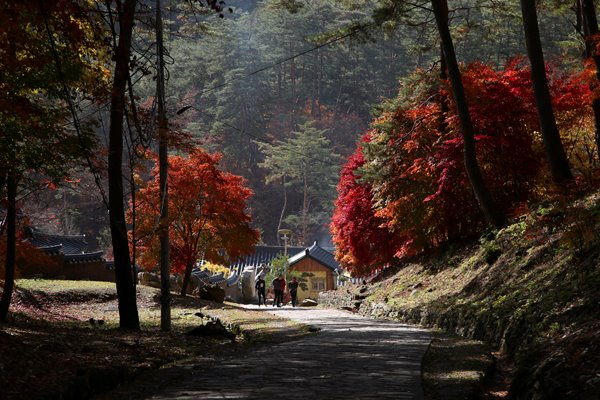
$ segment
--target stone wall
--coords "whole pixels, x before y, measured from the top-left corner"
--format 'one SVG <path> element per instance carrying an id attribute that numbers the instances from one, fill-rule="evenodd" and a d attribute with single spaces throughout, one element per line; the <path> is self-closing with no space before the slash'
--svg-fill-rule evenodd
<path id="1" fill-rule="evenodd" d="M 362 303 L 366 296 L 367 288 L 366 286 L 347 285 L 343 287 L 340 287 L 336 290 L 332 290 L 319 293 L 318 302 L 321 305 L 328 307 L 340 309 L 352 310 L 356 311 L 359 310 Z"/>

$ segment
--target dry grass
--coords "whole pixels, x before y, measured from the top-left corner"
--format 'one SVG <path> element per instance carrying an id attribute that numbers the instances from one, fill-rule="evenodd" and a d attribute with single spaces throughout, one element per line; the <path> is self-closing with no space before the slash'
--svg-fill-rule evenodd
<path id="1" fill-rule="evenodd" d="M 361 310 L 370 315 L 393 318 L 445 329 L 489 342 L 500 356 L 515 364 L 511 390 L 524 398 L 539 396 L 558 396 L 562 398 L 596 398 L 600 388 L 600 350 L 598 311 L 600 300 L 600 191 L 577 201 L 543 205 L 499 231 L 486 234 L 476 243 L 448 250 L 442 254 L 426 257 L 387 273 L 386 278 L 371 288 Z M 459 368 L 444 370 L 452 362 L 449 358 L 445 363 L 437 364 L 442 369 L 429 375 L 441 385 L 454 380 L 458 386 L 466 377 Z M 502 377 L 505 387 L 494 387 L 494 399 L 503 397 L 511 384 Z M 431 349 L 443 352 L 444 347 Z"/>

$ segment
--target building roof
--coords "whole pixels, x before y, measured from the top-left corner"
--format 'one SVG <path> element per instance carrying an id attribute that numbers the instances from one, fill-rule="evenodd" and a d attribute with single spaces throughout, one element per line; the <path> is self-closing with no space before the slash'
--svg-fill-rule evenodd
<path id="1" fill-rule="evenodd" d="M 290 266 L 300 261 L 305 258 L 309 257 L 313 259 L 332 270 L 332 271 L 336 271 L 340 268 L 339 265 L 335 259 L 333 254 L 319 246 L 316 240 L 311 247 L 307 248 L 291 257 L 288 260 Z"/>
<path id="2" fill-rule="evenodd" d="M 64 254 L 81 254 L 85 252 L 88 244 L 85 235 L 56 235 L 44 233 L 35 228 L 30 227 L 26 229 L 27 240 L 35 246 L 43 250 L 48 249 L 49 251 L 56 250 L 56 246 L 61 246 L 60 251 Z"/>
<path id="3" fill-rule="evenodd" d="M 33 227 L 26 228 L 27 240 L 33 245 L 43 251 L 48 255 L 64 255 L 64 264 L 80 264 L 105 261 L 103 257 L 103 251 L 99 251 L 86 253 L 87 246 L 88 244 L 85 235 L 57 235 L 45 233 Z"/>
<path id="4" fill-rule="evenodd" d="M 36 247 L 41 250 L 47 255 L 57 255 L 61 254 L 62 247 L 61 243 L 57 245 Z"/>
<path id="5" fill-rule="evenodd" d="M 254 246 L 254 252 L 248 255 L 243 257 L 229 266 L 231 270 L 241 272 L 245 266 L 260 266 L 261 264 L 270 265 L 277 256 L 284 254 L 284 246 L 262 246 Z M 287 255 L 294 255 L 304 250 L 305 247 L 287 246 Z"/>
<path id="6" fill-rule="evenodd" d="M 195 268 L 192 272 L 192 277 L 206 285 L 207 284 L 220 284 L 227 281 L 228 285 L 230 283 L 228 279 L 225 278 L 222 272 L 217 274 L 211 275 L 211 272 L 206 269 Z"/>
<path id="7" fill-rule="evenodd" d="M 103 257 L 103 251 L 99 251 L 91 253 L 71 254 L 64 254 L 64 264 L 74 264 L 83 263 L 100 262 L 105 261 Z"/>

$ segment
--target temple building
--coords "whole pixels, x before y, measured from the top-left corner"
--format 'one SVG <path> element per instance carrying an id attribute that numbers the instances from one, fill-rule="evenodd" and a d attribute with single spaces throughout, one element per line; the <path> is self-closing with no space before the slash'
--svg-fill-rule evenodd
<path id="1" fill-rule="evenodd" d="M 24 278 L 33 277 L 56 279 L 83 280 L 108 281 L 114 281 L 114 271 L 104 258 L 102 251 L 87 252 L 88 245 L 85 235 L 57 235 L 44 233 L 35 228 L 30 227 L 25 230 L 25 240 L 42 251 L 50 258 L 51 262 L 20 262 L 18 266 L 20 276 Z"/>

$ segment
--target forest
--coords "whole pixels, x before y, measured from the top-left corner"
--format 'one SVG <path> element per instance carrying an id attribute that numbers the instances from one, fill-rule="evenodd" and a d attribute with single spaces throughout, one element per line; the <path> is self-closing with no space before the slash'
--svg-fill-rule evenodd
<path id="1" fill-rule="evenodd" d="M 318 239 L 333 249 L 340 264 L 355 276 L 365 276 L 409 257 L 477 236 L 487 229 L 498 229 L 536 203 L 597 190 L 600 138 L 598 29 L 594 1 L 455 1 L 409 2 L 393 0 L 370 2 L 357 0 L 306 2 L 298 0 L 230 1 L 27 1 L 3 1 L 1 37 L 0 186 L 3 201 L 2 250 L 5 285 L 0 316 L 6 314 L 17 257 L 36 257 L 34 250 L 18 240 L 25 225 L 64 235 L 85 234 L 92 246 L 114 259 L 121 310 L 136 327 L 132 265 L 152 268 L 170 251 L 172 269 L 188 272 L 201 257 L 223 265 L 250 250 L 255 243 L 279 244 L 278 230 L 291 229 L 291 245 L 307 245 Z"/>
<path id="2" fill-rule="evenodd" d="M 372 5 L 327 1 L 293 7 L 285 2 L 261 2 L 239 1 L 226 3 L 235 11 L 220 18 L 185 8 L 185 2 L 165 4 L 166 104 L 170 128 L 190 135 L 209 151 L 223 153 L 222 168 L 246 179 L 254 194 L 250 201 L 254 226 L 260 230 L 263 242 L 271 244 L 278 242 L 276 231 L 283 225 L 297 232 L 292 239 L 298 244 L 312 243 L 315 239 L 330 243 L 329 225 L 339 170 L 344 160 L 354 152 L 355 145 L 385 102 L 397 97 L 400 79 L 405 86 L 419 74 L 439 68 L 439 51 L 436 29 L 427 10 L 418 8 L 391 20 L 371 22 Z M 526 53 L 522 27 L 514 17 L 520 13 L 517 2 L 494 6 L 465 2 L 453 6 L 451 23 L 458 60 L 466 65 L 475 61 L 497 69 Z M 83 167 L 76 186 L 62 184 L 54 191 L 37 191 L 27 204 L 34 225 L 66 234 L 85 234 L 98 248 L 107 249 L 110 243 L 107 216 L 93 177 Z M 578 15 L 570 7 L 547 4 L 540 16 L 541 35 L 548 61 L 559 64 L 564 73 L 583 70 L 583 38 L 574 27 Z M 156 114 L 155 87 L 155 40 L 146 21 L 135 26 L 132 45 L 132 82 L 143 123 L 149 124 Z M 94 123 L 95 138 L 105 147 L 109 104 L 96 97 L 92 103 L 83 96 L 76 101 L 78 119 L 83 123 Z M 302 125 L 311 122 L 316 130 L 294 143 L 304 148 L 322 136 L 327 142 L 317 145 L 304 160 L 292 148 L 291 139 L 300 134 Z M 281 145 L 290 140 L 287 153 L 268 158 L 271 145 Z M 311 164 L 306 186 L 294 163 Z M 151 6 L 141 4 L 138 11 L 139 18 L 152 18 Z M 128 144 L 134 146 L 136 140 L 151 141 L 152 126 L 143 126 L 145 134 Z M 284 207 L 284 191 L 288 201 Z"/>
<path id="3" fill-rule="evenodd" d="M 160 232 L 157 222 L 162 181 L 158 181 L 161 147 L 169 152 L 169 163 L 194 161 L 188 155 L 205 153 L 205 175 L 187 179 L 206 180 L 197 193 L 225 193 L 208 181 L 218 179 L 236 180 L 227 199 L 208 198 L 195 206 L 238 210 L 218 220 L 195 219 L 196 246 L 192 251 L 183 239 L 173 239 L 172 254 L 185 258 L 188 270 L 203 252 L 224 263 L 222 248 L 231 260 L 255 243 L 279 244 L 278 229 L 292 229 L 291 244 L 329 243 L 343 266 L 359 277 L 409 256 L 470 237 L 519 215 L 535 202 L 597 187 L 598 162 L 596 46 L 597 26 L 593 2 L 543 2 L 531 10 L 514 2 L 457 1 L 433 10 L 428 3 L 339 1 L 304 2 L 283 0 L 212 2 L 169 1 L 158 8 L 151 2 L 98 3 L 61 0 L 38 6 L 36 2 L 6 3 L 3 13 L 2 118 L 2 192 L 4 201 L 19 211 L 13 227 L 28 225 L 66 235 L 85 234 L 93 246 L 127 263 L 152 265 L 158 254 Z M 175 165 L 169 175 L 175 202 L 180 201 L 189 184 Z M 2 229 L 8 237 L 10 207 L 6 206 Z M 213 164 L 231 178 L 215 178 Z M 194 213 L 174 203 L 178 215 Z"/>
<path id="4" fill-rule="evenodd" d="M 113 266 L 116 294 L 93 288 L 91 297 L 115 301 L 115 332 L 142 332 L 146 311 L 159 301 L 161 332 L 171 331 L 171 305 L 177 306 L 178 324 L 190 314 L 185 296 L 192 272 L 202 260 L 222 270 L 260 245 L 282 245 L 281 231 L 290 232 L 285 245 L 309 247 L 315 241 L 333 253 L 346 276 L 374 283 L 358 289 L 347 309 L 357 313 L 363 299 L 367 315 L 423 323 L 501 345 L 519 368 L 511 391 L 526 393 L 544 380 L 560 380 L 556 358 L 572 369 L 564 393 L 593 393 L 597 384 L 597 316 L 597 253 L 598 197 L 600 177 L 600 37 L 594 0 L 430 0 L 225 0 L 0 0 L 0 328 L 0 355 L 26 345 L 4 330 L 35 326 L 40 321 L 21 312 L 30 282 L 15 284 L 26 265 L 50 263 L 48 255 L 31 243 L 31 231 L 73 237 L 80 235 Z M 52 303 L 62 330 L 63 298 L 87 298 L 70 289 L 53 299 L 38 294 L 35 304 Z M 160 296 L 140 289 L 137 271 L 160 272 Z M 171 298 L 169 274 L 183 275 L 181 297 Z M 133 348 L 131 337 L 120 336 L 124 348 Z M 573 384 L 581 370 L 586 385 Z M 565 354 L 543 352 L 560 345 Z M 99 319 L 89 318 L 92 329 L 100 328 Z M 452 293 L 447 281 L 461 288 Z M 543 390 L 552 398 L 552 384 Z"/>

